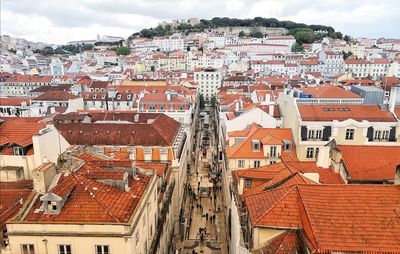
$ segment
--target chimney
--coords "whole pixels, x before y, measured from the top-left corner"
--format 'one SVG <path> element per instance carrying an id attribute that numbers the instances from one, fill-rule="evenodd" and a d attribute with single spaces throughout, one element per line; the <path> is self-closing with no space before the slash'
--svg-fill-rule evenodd
<path id="1" fill-rule="evenodd" d="M 129 157 L 132 163 L 131 165 L 132 169 L 132 178 L 136 180 L 138 180 L 137 174 L 136 163 L 136 155 L 135 153 L 131 153 Z"/>
<path id="2" fill-rule="evenodd" d="M 331 165 L 330 160 L 330 147 L 326 146 L 322 146 L 324 147 L 319 147 L 319 150 L 317 160 L 317 165 L 318 167 L 327 168 Z"/>
<path id="3" fill-rule="evenodd" d="M 67 156 L 66 161 L 67 165 L 66 163 L 68 169 L 71 169 L 72 163 L 72 151 L 68 150 L 66 152 L 66 158 Z"/>
<path id="4" fill-rule="evenodd" d="M 243 102 L 241 98 L 240 101 L 240 110 L 243 110 Z"/>
<path id="5" fill-rule="evenodd" d="M 139 114 L 135 114 L 134 117 L 134 121 L 135 123 L 139 122 L 139 117 L 140 115 Z"/>
<path id="6" fill-rule="evenodd" d="M 167 95 L 167 101 L 170 101 L 171 99 L 171 94 L 169 92 L 165 95 Z"/>
<path id="7" fill-rule="evenodd" d="M 238 112 L 239 110 L 239 103 L 237 100 L 235 103 L 235 112 Z"/>
<path id="8" fill-rule="evenodd" d="M 41 194 L 43 194 L 47 192 L 51 183 L 52 183 L 53 179 L 56 175 L 57 174 L 55 164 L 47 162 L 41 165 L 33 170 L 32 173 L 33 183 L 33 187 L 35 191 Z"/>

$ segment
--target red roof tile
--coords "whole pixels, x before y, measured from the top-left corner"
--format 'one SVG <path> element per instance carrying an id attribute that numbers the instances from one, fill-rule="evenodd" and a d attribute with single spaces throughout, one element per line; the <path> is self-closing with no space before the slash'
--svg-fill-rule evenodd
<path id="1" fill-rule="evenodd" d="M 396 174 L 396 166 L 400 165 L 400 146 L 362 146 L 340 145 L 339 147 L 345 167 L 349 175 L 349 181 L 376 181 L 393 180 Z"/>
<path id="2" fill-rule="evenodd" d="M 114 123 L 75 123 L 59 124 L 57 127 L 65 139 L 72 145 L 128 145 L 135 146 L 139 145 L 148 146 L 171 146 L 180 128 L 180 123 L 169 117 L 163 114 L 153 114 L 154 121 L 150 123 L 132 123 L 128 124 L 124 123 L 119 124 L 116 120 Z"/>
<path id="3" fill-rule="evenodd" d="M 313 98 L 362 98 L 359 95 L 344 89 L 338 86 L 330 85 L 320 85 L 318 86 L 310 87 L 300 89 L 302 90 L 304 94 L 308 94 L 312 95 Z"/>
<path id="4" fill-rule="evenodd" d="M 79 98 L 79 97 L 64 91 L 48 91 L 44 93 L 33 99 L 31 100 L 36 101 L 67 101 L 71 99 L 74 99 Z"/>
<path id="5" fill-rule="evenodd" d="M 361 121 L 366 120 L 373 122 L 395 122 L 396 120 L 392 113 L 386 109 L 382 109 L 377 105 L 368 105 L 364 104 L 356 105 L 349 105 L 343 104 L 339 105 L 335 104 L 330 104 L 328 105 L 298 105 L 299 112 L 303 121 L 334 121 L 332 120 L 344 121 L 350 119 L 361 122 Z"/>
<path id="6" fill-rule="evenodd" d="M 23 147 L 28 147 L 26 146 L 32 145 L 32 136 L 38 133 L 42 129 L 47 126 L 43 123 L 38 121 L 43 119 L 38 117 L 30 118 L 10 117 L 12 118 L 1 118 L 5 121 L 0 124 L 0 145 L 17 144 Z"/>

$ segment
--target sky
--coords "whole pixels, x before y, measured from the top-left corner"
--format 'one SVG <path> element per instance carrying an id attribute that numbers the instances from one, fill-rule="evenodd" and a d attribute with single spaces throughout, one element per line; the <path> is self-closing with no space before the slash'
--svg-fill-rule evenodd
<path id="1" fill-rule="evenodd" d="M 263 17 L 312 24 L 328 25 L 345 34 L 355 37 L 381 37 L 400 38 L 400 0 L 255 0 L 111 0 L 1 0 L 1 34 L 5 34 L 15 37 L 36 41 L 58 44 L 62 44 L 72 40 L 96 39 L 97 34 L 126 37 L 142 29 L 156 26 L 163 21 L 170 21 L 174 19 L 185 19 L 195 17 L 201 19 L 210 19 L 214 17 L 246 18 Z"/>

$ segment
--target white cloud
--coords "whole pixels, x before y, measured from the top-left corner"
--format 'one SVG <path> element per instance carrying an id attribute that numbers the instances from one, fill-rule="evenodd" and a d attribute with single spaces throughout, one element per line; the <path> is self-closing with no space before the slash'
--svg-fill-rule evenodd
<path id="1" fill-rule="evenodd" d="M 354 36 L 373 36 L 400 37 L 399 30 L 396 25 L 400 23 L 400 1 L 394 0 L 382 0 L 378 2 L 371 0 L 327 0 L 323 1 L 307 0 L 171 0 L 67 0 L 2 0 L 1 11 L 1 29 L 2 33 L 31 40 L 58 43 L 81 39 L 94 39 L 97 34 L 102 34 L 121 36 L 127 36 L 144 28 L 156 26 L 160 21 L 193 17 L 204 18 L 208 19 L 214 17 L 252 18 L 257 16 L 313 24 L 329 25 L 342 32 Z"/>

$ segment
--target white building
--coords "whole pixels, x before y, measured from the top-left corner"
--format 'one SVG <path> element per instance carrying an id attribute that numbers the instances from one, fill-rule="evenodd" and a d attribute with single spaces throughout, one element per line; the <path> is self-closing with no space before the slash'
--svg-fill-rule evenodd
<path id="1" fill-rule="evenodd" d="M 198 85 L 198 92 L 203 95 L 206 101 L 211 100 L 211 98 L 217 94 L 218 90 L 222 85 L 222 73 L 218 71 L 215 69 L 207 68 L 209 69 L 204 69 L 200 71 L 196 71 L 194 75 L 194 80 Z"/>

